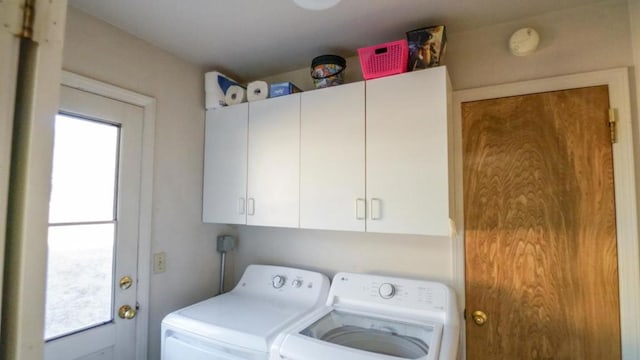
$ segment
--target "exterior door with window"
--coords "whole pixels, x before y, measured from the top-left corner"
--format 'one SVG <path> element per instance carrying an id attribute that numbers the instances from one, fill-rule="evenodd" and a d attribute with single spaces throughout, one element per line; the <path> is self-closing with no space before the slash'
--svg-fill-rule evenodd
<path id="1" fill-rule="evenodd" d="M 143 114 L 143 108 L 62 85 L 61 89 L 60 112 L 56 117 L 48 240 L 45 334 L 45 359 L 114 359 L 123 360 L 135 358 L 136 313 L 137 301 L 137 271 Z"/>

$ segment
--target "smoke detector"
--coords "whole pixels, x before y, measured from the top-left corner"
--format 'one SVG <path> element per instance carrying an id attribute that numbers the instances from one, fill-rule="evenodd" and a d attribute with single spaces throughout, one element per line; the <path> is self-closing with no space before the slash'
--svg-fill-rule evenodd
<path id="1" fill-rule="evenodd" d="M 518 56 L 525 56 L 531 54 L 536 51 L 539 44 L 540 38 L 537 32 L 532 28 L 527 27 L 518 30 L 511 35 L 509 42 L 509 46 L 512 54 Z"/>

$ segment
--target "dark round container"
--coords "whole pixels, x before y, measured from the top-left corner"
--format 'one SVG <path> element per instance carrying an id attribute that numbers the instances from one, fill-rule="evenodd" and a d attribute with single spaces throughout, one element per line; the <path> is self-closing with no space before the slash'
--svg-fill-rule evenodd
<path id="1" fill-rule="evenodd" d="M 314 82 L 315 88 L 323 88 L 343 84 L 343 71 L 346 67 L 346 60 L 340 56 L 336 55 L 322 55 L 312 59 L 311 70 L 311 75 Z"/>

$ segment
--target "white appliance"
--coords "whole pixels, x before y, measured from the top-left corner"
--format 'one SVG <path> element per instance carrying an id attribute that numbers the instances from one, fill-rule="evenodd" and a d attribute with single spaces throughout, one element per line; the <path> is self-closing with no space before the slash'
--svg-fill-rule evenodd
<path id="1" fill-rule="evenodd" d="M 161 360 L 259 360 L 268 359 L 271 344 L 283 329 L 313 310 L 323 306 L 329 289 L 329 280 L 324 274 L 286 267 L 259 265 L 249 265 L 245 271 L 237 286 L 229 292 L 209 299 L 169 314 L 162 320 Z"/>
<path id="2" fill-rule="evenodd" d="M 440 283 L 372 275 L 345 273 L 337 273 L 333 279 L 326 306 L 313 312 L 281 334 L 272 346 L 271 359 L 308 360 L 346 359 L 351 360 L 398 360 L 402 359 L 439 360 L 456 360 L 460 327 L 455 294 L 449 287 Z"/>

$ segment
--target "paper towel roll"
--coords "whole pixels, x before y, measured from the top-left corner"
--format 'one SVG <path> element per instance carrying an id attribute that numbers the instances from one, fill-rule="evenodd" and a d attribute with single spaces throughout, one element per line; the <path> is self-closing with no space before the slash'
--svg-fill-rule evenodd
<path id="1" fill-rule="evenodd" d="M 233 85 L 238 85 L 238 83 L 226 76 L 218 72 L 214 71 L 205 73 L 205 101 L 206 109 L 218 108 L 226 105 L 225 95 L 229 87 Z"/>
<path id="2" fill-rule="evenodd" d="M 247 89 L 247 98 L 249 102 L 254 101 L 267 99 L 269 96 L 269 86 L 267 82 L 263 81 L 255 81 L 248 84 Z"/>
<path id="3" fill-rule="evenodd" d="M 227 90 L 225 96 L 225 101 L 227 105 L 234 105 L 242 103 L 246 101 L 246 90 L 242 87 L 238 85 L 231 85 Z"/>

